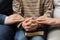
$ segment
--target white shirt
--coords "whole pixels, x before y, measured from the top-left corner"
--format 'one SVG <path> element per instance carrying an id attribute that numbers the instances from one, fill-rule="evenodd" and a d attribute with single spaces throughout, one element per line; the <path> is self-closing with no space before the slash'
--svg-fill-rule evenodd
<path id="1" fill-rule="evenodd" d="M 6 24 L 8 17 L 7 15 L 4 22 L 4 24 Z"/>
<path id="2" fill-rule="evenodd" d="M 56 18 L 60 17 L 60 0 L 54 0 L 54 4 L 55 8 L 54 11 L 54 16 L 53 14 L 54 18 Z"/>

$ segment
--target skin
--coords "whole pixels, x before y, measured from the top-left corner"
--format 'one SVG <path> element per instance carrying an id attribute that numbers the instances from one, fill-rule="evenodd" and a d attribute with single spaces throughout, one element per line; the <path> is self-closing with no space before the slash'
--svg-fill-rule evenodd
<path id="1" fill-rule="evenodd" d="M 14 15 L 6 16 L 8 17 L 5 24 L 10 25 L 16 23 L 21 22 L 24 29 L 27 31 L 35 30 L 37 27 L 38 23 L 34 20 L 32 19 L 34 18 L 30 18 L 24 19 L 21 15 L 17 14 L 12 14 Z M 33 27 L 33 28 L 32 29 L 32 27 Z"/>
<path id="2" fill-rule="evenodd" d="M 60 18 L 52 18 L 44 17 L 40 17 L 42 18 L 38 20 L 37 19 L 38 23 L 42 24 L 53 25 L 60 25 Z"/>
<path id="3" fill-rule="evenodd" d="M 15 14 L 8 16 L 8 17 L 5 23 L 6 24 L 8 25 L 13 24 L 15 23 L 24 21 L 24 19 L 21 15 L 17 14 Z"/>
<path id="4" fill-rule="evenodd" d="M 35 30 L 37 29 L 38 25 L 37 21 L 32 18 L 27 18 L 27 20 L 26 18 L 24 22 L 22 22 L 22 26 L 26 31 L 30 31 Z"/>
<path id="5" fill-rule="evenodd" d="M 36 30 L 37 29 L 39 24 L 44 24 L 43 21 L 42 21 L 45 18 L 45 16 L 42 16 L 38 18 L 35 21 L 33 17 L 24 19 L 21 15 L 18 14 L 15 14 L 8 16 L 8 19 L 6 20 L 6 23 L 4 24 L 10 25 L 15 23 L 21 22 L 22 23 L 22 26 L 26 31 L 32 31 L 32 30 Z M 42 20 L 41 19 L 42 19 Z M 41 22 L 40 22 L 41 21 Z"/>
<path id="6" fill-rule="evenodd" d="M 25 19 L 26 20 L 22 22 L 22 26 L 26 31 L 30 31 L 35 30 L 37 29 L 39 24 L 42 24 L 38 22 L 41 22 L 39 20 L 43 18 L 44 17 L 46 16 L 40 16 L 42 17 L 38 17 L 38 18 L 34 20 L 34 18 L 33 17 Z"/>

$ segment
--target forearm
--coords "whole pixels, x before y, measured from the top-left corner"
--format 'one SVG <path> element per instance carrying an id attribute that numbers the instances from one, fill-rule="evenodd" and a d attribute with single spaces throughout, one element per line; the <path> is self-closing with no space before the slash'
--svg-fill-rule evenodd
<path id="1" fill-rule="evenodd" d="M 54 25 L 60 25 L 60 18 L 55 18 L 54 17 L 55 21 Z"/>
<path id="2" fill-rule="evenodd" d="M 45 24 L 47 23 L 48 24 L 54 27 L 54 26 L 57 27 L 55 26 L 60 26 L 60 18 L 50 18 L 45 20 L 48 20 Z"/>

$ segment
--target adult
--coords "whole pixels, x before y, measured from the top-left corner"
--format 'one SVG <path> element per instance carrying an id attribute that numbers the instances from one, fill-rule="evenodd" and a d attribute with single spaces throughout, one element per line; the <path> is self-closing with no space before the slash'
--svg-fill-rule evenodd
<path id="1" fill-rule="evenodd" d="M 15 26 L 12 26 L 14 23 L 18 22 L 18 20 L 19 20 L 20 23 L 20 18 L 21 16 L 18 15 L 16 14 L 13 14 L 13 10 L 12 10 L 12 0 L 0 0 L 0 40 L 13 40 L 14 31 L 16 27 Z M 16 17 L 16 16 L 18 16 Z M 17 18 L 17 17 L 19 17 Z M 12 14 L 12 15 L 11 14 Z M 19 18 L 19 19 L 18 19 Z M 16 20 L 15 20 L 16 19 Z"/>

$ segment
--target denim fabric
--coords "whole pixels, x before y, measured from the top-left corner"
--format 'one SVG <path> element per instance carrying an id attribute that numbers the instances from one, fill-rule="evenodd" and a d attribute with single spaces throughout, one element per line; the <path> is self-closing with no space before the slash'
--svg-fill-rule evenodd
<path id="1" fill-rule="evenodd" d="M 15 40 L 27 40 L 29 39 L 23 34 L 26 32 L 21 29 L 17 31 L 15 36 L 14 39 Z M 45 40 L 40 36 L 33 36 L 35 37 L 31 37 L 29 40 Z"/>
<path id="2" fill-rule="evenodd" d="M 13 40 L 13 33 L 12 29 L 8 26 L 4 25 L 0 25 L 0 40 Z"/>

